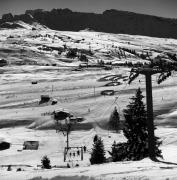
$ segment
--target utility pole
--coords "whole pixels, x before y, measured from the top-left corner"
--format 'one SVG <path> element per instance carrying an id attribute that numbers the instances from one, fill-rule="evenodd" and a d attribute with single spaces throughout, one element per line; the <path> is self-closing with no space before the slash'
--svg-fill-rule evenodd
<path id="1" fill-rule="evenodd" d="M 66 133 L 66 138 L 67 136 L 66 143 L 66 147 L 68 151 L 69 147 L 69 133 L 71 132 L 71 128 L 72 126 L 70 122 L 70 117 L 69 120 L 67 118 L 65 123 L 66 127 L 66 131 L 65 129 Z"/>
<path id="2" fill-rule="evenodd" d="M 146 81 L 146 95 L 147 111 L 147 117 L 148 133 L 148 143 L 149 157 L 154 160 L 155 160 L 155 142 L 154 129 L 153 112 L 153 106 L 152 89 L 152 84 L 151 75 L 150 73 L 146 73 L 145 75 Z"/>
<path id="3" fill-rule="evenodd" d="M 146 67 L 132 68 L 130 73 L 129 80 L 129 84 L 136 78 L 140 75 L 139 74 L 145 75 L 146 83 L 146 95 L 147 113 L 147 117 L 148 135 L 148 144 L 149 158 L 154 161 L 156 160 L 155 149 L 155 142 L 154 129 L 153 110 L 153 106 L 152 87 L 152 75 L 155 74 L 160 73 L 158 81 L 159 84 L 164 81 L 167 77 L 171 76 L 171 71 L 175 69 L 175 68 L 173 69 L 171 65 L 169 68 L 161 68 L 156 66 L 154 67 Z"/>
<path id="4" fill-rule="evenodd" d="M 52 93 L 54 89 L 54 88 L 53 84 L 52 87 Z"/>
<path id="5" fill-rule="evenodd" d="M 66 141 L 67 145 L 67 149 L 69 149 L 69 133 L 67 131 L 67 140 Z"/>
<path id="6" fill-rule="evenodd" d="M 55 112 L 54 115 L 54 119 L 56 123 L 56 132 L 62 132 L 65 137 L 66 135 L 66 148 L 68 151 L 69 147 L 69 135 L 71 131 L 74 124 L 75 123 L 71 122 L 71 114 L 67 113 L 69 112 L 60 111 L 59 112 Z"/>

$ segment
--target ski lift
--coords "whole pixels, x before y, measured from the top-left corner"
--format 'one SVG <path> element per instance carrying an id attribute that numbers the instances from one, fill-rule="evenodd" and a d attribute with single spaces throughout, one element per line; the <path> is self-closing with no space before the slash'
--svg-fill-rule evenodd
<path id="1" fill-rule="evenodd" d="M 115 107 L 118 111 L 119 115 L 120 113 L 120 107 L 118 103 L 117 102 L 117 101 L 119 97 L 120 96 L 116 97 L 115 98 L 115 99 L 112 105 L 111 104 L 111 108 L 114 104 L 115 106 Z M 109 133 L 110 129 L 109 131 L 109 126 L 108 128 L 108 138 L 111 138 L 111 135 Z"/>
<path id="2" fill-rule="evenodd" d="M 64 162 L 79 161 L 83 161 L 83 156 L 84 148 L 82 147 L 68 147 L 70 148 L 65 147 L 64 152 Z"/>

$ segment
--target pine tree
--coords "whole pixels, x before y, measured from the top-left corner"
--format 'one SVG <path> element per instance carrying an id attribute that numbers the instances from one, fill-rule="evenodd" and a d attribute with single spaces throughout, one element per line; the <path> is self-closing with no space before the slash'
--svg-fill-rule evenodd
<path id="1" fill-rule="evenodd" d="M 117 132 L 119 129 L 120 123 L 120 119 L 119 114 L 116 107 L 115 107 L 112 113 L 111 114 L 110 118 L 109 119 L 109 128 L 112 129 L 116 130 Z"/>
<path id="2" fill-rule="evenodd" d="M 99 136 L 97 140 L 97 141 L 94 142 L 91 154 L 91 156 L 90 160 L 91 164 L 100 164 L 105 162 L 106 161 L 105 154 L 104 145 L 102 140 Z"/>
<path id="3" fill-rule="evenodd" d="M 41 161 L 42 165 L 42 168 L 46 169 L 50 169 L 51 167 L 49 158 L 46 156 L 44 156 Z"/>
<path id="4" fill-rule="evenodd" d="M 126 160 L 127 156 L 127 143 L 118 143 L 118 144 L 114 141 L 113 145 L 112 146 L 112 151 L 110 152 L 108 151 L 112 158 L 112 160 L 113 162 Z"/>
<path id="5" fill-rule="evenodd" d="M 94 144 L 98 139 L 99 138 L 97 134 L 96 134 L 93 139 Z"/>
<path id="6" fill-rule="evenodd" d="M 145 106 L 142 100 L 144 97 L 141 92 L 140 87 L 136 92 L 136 96 L 131 98 L 132 101 L 130 103 L 124 111 L 125 122 L 123 132 L 128 141 L 127 142 L 127 149 L 129 153 L 127 154 L 127 158 L 131 160 L 139 160 L 141 159 L 149 156 L 148 147 L 148 137 L 147 118 L 147 114 L 145 108 Z M 161 143 L 157 137 L 155 137 L 155 155 L 159 157 L 163 157 L 161 155 L 161 150 L 159 150 L 159 147 Z"/>

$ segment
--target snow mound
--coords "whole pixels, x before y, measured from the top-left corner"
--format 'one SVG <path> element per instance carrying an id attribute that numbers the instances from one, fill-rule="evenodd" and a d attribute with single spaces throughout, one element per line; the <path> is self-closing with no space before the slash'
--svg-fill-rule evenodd
<path id="1" fill-rule="evenodd" d="M 88 28 L 84 29 L 79 31 L 80 32 L 96 32 L 92 29 Z"/>
<path id="2" fill-rule="evenodd" d="M 47 27 L 36 22 L 34 22 L 31 24 L 26 23 L 22 21 L 15 21 L 13 22 L 6 22 L 0 25 L 0 28 L 5 29 L 16 29 L 21 28 L 31 30 L 37 30 L 41 29 L 40 30 L 44 29 L 48 29 Z"/>

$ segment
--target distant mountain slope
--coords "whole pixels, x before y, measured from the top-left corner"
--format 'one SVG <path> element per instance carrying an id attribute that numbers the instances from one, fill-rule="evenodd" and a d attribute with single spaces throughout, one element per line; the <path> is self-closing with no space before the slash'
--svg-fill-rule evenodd
<path id="1" fill-rule="evenodd" d="M 34 21 L 37 21 L 42 24 L 50 28 L 55 30 L 68 31 L 77 31 L 82 30 L 88 28 L 101 32 L 116 33 L 128 34 L 137 35 L 143 35 L 156 37 L 171 38 L 177 38 L 177 19 L 172 19 L 153 16 L 133 13 L 131 12 L 112 10 L 107 10 L 102 13 L 103 14 L 88 13 L 74 12 L 68 9 L 54 9 L 50 11 L 45 11 L 41 9 L 35 10 L 26 10 L 25 14 L 19 15 L 5 14 L 0 21 L 0 24 L 8 21 L 21 20 L 30 23 Z"/>

